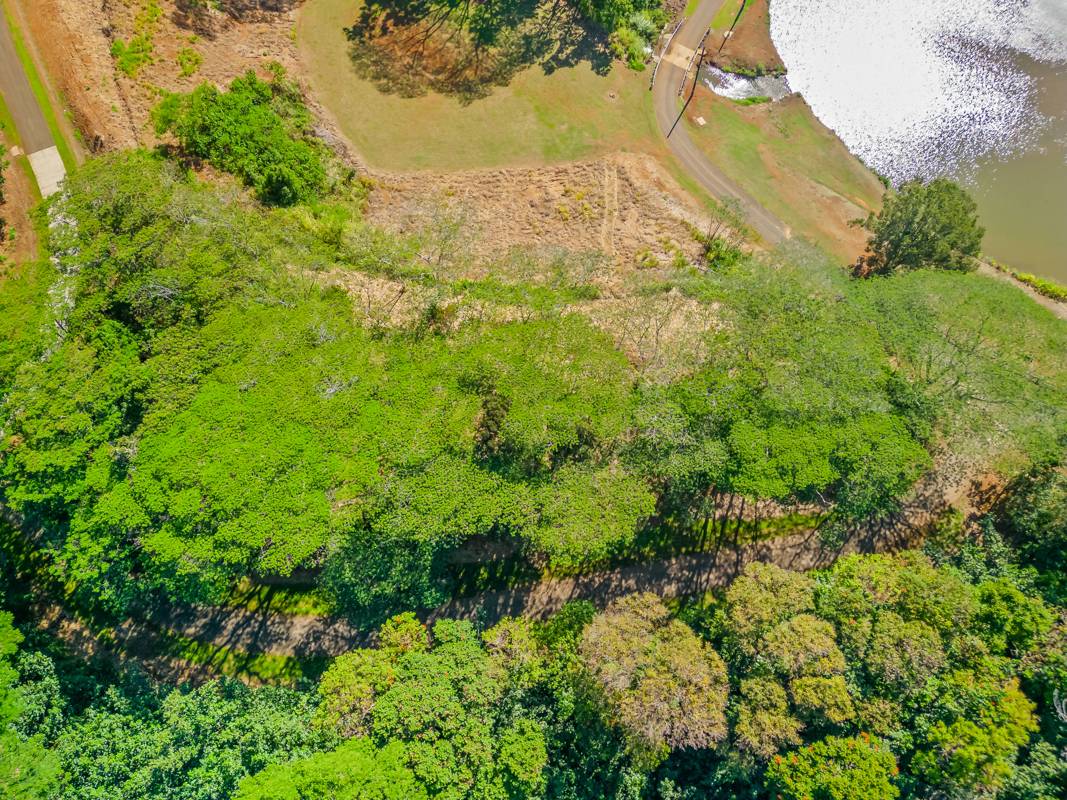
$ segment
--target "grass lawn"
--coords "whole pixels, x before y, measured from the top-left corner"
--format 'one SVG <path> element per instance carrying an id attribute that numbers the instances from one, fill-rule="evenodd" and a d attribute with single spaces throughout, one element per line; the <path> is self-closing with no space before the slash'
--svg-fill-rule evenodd
<path id="1" fill-rule="evenodd" d="M 412 99 L 380 92 L 373 84 L 356 76 L 343 29 L 353 23 L 361 8 L 356 0 L 308 0 L 299 12 L 297 38 L 315 95 L 334 116 L 343 132 L 372 166 L 384 169 L 425 169 L 446 170 L 513 165 L 535 166 L 547 163 L 570 161 L 619 150 L 662 152 L 648 89 L 650 72 L 635 73 L 616 63 L 608 75 L 599 77 L 585 62 L 547 74 L 537 64 L 521 72 L 508 85 L 495 87 L 489 97 L 464 105 L 456 98 L 433 93 Z"/>
<path id="2" fill-rule="evenodd" d="M 779 102 L 745 106 L 703 91 L 696 95 L 686 114 L 691 137 L 715 165 L 749 191 L 763 205 L 793 229 L 794 234 L 806 236 L 843 259 L 853 260 L 866 242 L 864 232 L 847 226 L 850 220 L 861 217 L 879 206 L 884 186 L 860 161 L 850 154 L 834 133 L 820 123 L 800 97 L 795 96 Z M 698 115 L 707 122 L 702 128 L 693 122 Z"/>

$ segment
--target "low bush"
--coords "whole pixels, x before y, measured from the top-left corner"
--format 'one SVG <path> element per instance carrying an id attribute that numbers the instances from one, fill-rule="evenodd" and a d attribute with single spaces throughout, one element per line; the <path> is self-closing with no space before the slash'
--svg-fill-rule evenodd
<path id="1" fill-rule="evenodd" d="M 152 112 L 157 134 L 173 133 L 185 151 L 243 179 L 263 202 L 275 205 L 291 205 L 316 199 L 327 188 L 325 167 L 319 149 L 304 137 L 310 120 L 296 90 L 278 70 L 271 82 L 262 81 L 251 71 L 232 82 L 225 93 L 205 82 L 190 94 L 171 94 Z"/>

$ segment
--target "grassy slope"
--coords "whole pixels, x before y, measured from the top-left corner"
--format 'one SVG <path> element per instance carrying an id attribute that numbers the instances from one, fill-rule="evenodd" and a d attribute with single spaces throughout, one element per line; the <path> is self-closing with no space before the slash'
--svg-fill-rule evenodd
<path id="1" fill-rule="evenodd" d="M 687 118 L 693 139 L 715 165 L 748 190 L 754 197 L 801 235 L 809 237 L 842 259 L 850 260 L 862 247 L 863 235 L 847 226 L 849 220 L 862 216 L 879 205 L 883 187 L 863 165 L 851 155 L 833 133 L 821 125 L 801 98 L 791 98 L 779 103 L 745 106 L 702 92 L 690 106 Z M 691 123 L 699 115 L 708 123 L 702 127 Z"/>
<path id="2" fill-rule="evenodd" d="M 574 160 L 616 150 L 652 150 L 661 148 L 648 92 L 648 73 L 634 73 L 617 65 L 608 76 L 597 76 L 586 64 L 560 69 L 548 76 L 536 65 L 522 72 L 508 86 L 496 87 L 489 97 L 464 106 L 455 98 L 432 94 L 411 99 L 382 93 L 371 83 L 357 78 L 351 67 L 343 28 L 354 21 L 360 6 L 352 0 L 309 0 L 301 11 L 296 30 L 316 97 L 333 113 L 343 131 L 372 166 L 387 169 L 460 169 L 520 164 L 533 165 Z"/>
<path id="3" fill-rule="evenodd" d="M 716 31 L 721 31 L 728 30 L 736 17 L 745 0 L 725 0 L 711 22 L 711 28 Z"/>

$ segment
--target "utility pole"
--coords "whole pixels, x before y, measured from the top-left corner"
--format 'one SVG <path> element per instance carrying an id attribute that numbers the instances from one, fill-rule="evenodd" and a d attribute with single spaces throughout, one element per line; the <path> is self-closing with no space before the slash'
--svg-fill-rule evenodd
<path id="1" fill-rule="evenodd" d="M 696 69 L 691 90 L 684 103 L 682 108 L 667 134 L 668 139 L 684 114 L 687 107 L 695 92 L 696 85 L 698 80 L 699 70 L 704 58 L 705 52 L 704 45 L 711 31 L 709 27 L 705 32 L 692 56 L 683 76 L 678 92 L 679 97 L 683 96 L 688 77 L 689 71 L 692 67 L 695 60 L 696 62 Z"/>
<path id="2" fill-rule="evenodd" d="M 723 39 L 717 51 L 718 55 L 722 50 L 725 45 L 727 40 L 732 37 L 735 28 L 741 16 L 747 5 L 748 0 L 742 0 L 742 3 L 728 31 L 724 33 Z"/>

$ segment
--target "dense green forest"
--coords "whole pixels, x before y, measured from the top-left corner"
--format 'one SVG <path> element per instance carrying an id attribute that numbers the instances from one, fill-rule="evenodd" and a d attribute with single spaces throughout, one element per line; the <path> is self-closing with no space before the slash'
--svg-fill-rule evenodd
<path id="1" fill-rule="evenodd" d="M 473 535 L 510 538 L 561 568 L 590 565 L 626 547 L 645 524 L 692 525 L 725 495 L 825 503 L 829 528 L 890 511 L 930 463 L 929 446 L 947 440 L 957 449 L 1043 458 L 1055 454 L 1064 423 L 1063 327 L 1015 291 L 972 275 L 924 271 L 869 281 L 854 281 L 814 253 L 792 250 L 718 272 L 697 266 L 676 270 L 648 292 L 675 289 L 726 314 L 730 324 L 708 334 L 704 361 L 670 381 L 643 379 L 606 332 L 567 306 L 569 295 L 589 296 L 596 287 L 458 282 L 427 270 L 422 242 L 386 236 L 363 225 L 350 203 L 270 210 L 194 178 L 158 155 L 136 152 L 95 160 L 71 179 L 49 235 L 56 266 L 37 265 L 26 279 L 48 294 L 44 306 L 25 302 L 33 286 L 5 292 L 4 409 L 5 449 L 0 471 L 5 505 L 25 519 L 54 574 L 84 606 L 120 612 L 146 592 L 187 600 L 217 600 L 238 578 L 316 569 L 341 608 L 373 616 L 442 600 L 441 557 Z M 339 264 L 351 270 L 389 271 L 427 291 L 426 307 L 407 325 L 378 325 L 354 312 L 352 297 L 315 279 Z M 537 299 L 523 320 L 467 315 L 464 303 L 512 308 L 528 293 Z"/>
<path id="2" fill-rule="evenodd" d="M 957 268 L 932 269 L 884 254 L 875 276 L 858 277 L 801 243 L 758 255 L 715 239 L 701 261 L 647 265 L 611 291 L 636 315 L 669 297 L 714 319 L 653 370 L 605 314 L 604 264 L 594 253 L 513 252 L 482 264 L 465 250 L 463 220 L 443 212 L 405 236 L 377 229 L 362 217 L 368 186 L 306 134 L 310 117 L 281 74 L 164 99 L 155 120 L 173 146 L 101 156 L 80 168 L 42 212 L 48 258 L 21 267 L 0 289 L 0 510 L 17 532 L 3 540 L 7 612 L 0 619 L 0 786 L 14 798 L 635 798 L 1057 798 L 1067 791 L 1067 731 L 1053 700 L 1067 688 L 1063 619 L 1067 492 L 1062 463 L 1067 437 L 1067 327 L 1014 288 Z M 449 619 L 425 628 L 413 615 L 450 597 L 449 556 L 475 538 L 511 543 L 528 562 L 556 572 L 585 572 L 629 555 L 656 531 L 699 532 L 740 499 L 815 510 L 813 546 L 836 544 L 894 514 L 918 480 L 948 463 L 965 471 L 999 470 L 1013 479 L 975 532 L 946 516 L 920 554 L 850 557 L 812 576 L 754 564 L 723 593 L 671 604 L 640 594 L 598 610 L 576 602 L 544 622 L 511 618 L 489 628 Z M 217 681 L 193 689 L 155 685 L 134 666 L 91 667 L 29 624 L 43 593 L 98 625 L 173 603 L 224 603 L 238 584 L 296 576 L 313 580 L 336 612 L 378 632 L 375 646 L 334 659 L 320 680 L 287 689 Z M 913 203 L 910 195 L 878 222 L 885 233 Z M 202 160 L 231 175 L 205 179 L 193 168 Z"/>
<path id="3" fill-rule="evenodd" d="M 0 744 L 0 786 L 17 798 L 234 798 L 238 800 L 465 798 L 801 798 L 996 797 L 1014 800 L 1054 800 L 1067 791 L 1067 723 L 1056 713 L 1055 698 L 1067 677 L 1067 618 L 1033 593 L 1035 571 L 997 555 L 992 528 L 983 548 L 947 557 L 940 568 L 927 555 L 851 556 L 812 576 L 754 563 L 720 597 L 670 610 L 653 595 L 632 595 L 601 612 L 577 601 L 543 623 L 511 618 L 479 633 L 470 623 L 442 619 L 429 631 L 410 614 L 398 615 L 381 627 L 376 646 L 337 657 L 315 687 L 255 689 L 227 679 L 190 690 L 151 686 L 135 669 L 118 675 L 91 674 L 20 642 L 8 615 L 0 616 L 0 708 L 8 725 Z M 1061 534 L 1065 508 L 1061 475 L 1057 508 Z"/>

